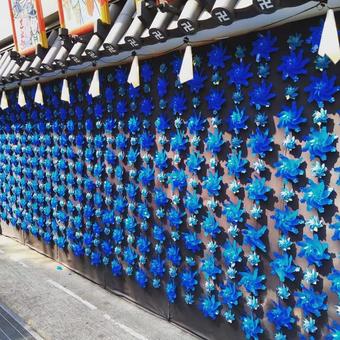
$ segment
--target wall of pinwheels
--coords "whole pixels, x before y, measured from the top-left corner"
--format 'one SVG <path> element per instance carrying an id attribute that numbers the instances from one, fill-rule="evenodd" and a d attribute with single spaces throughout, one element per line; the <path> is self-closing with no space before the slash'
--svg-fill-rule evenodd
<path id="1" fill-rule="evenodd" d="M 100 70 L 102 96 L 94 98 L 87 94 L 91 75 L 81 75 L 70 79 L 71 105 L 60 100 L 62 81 L 42 85 L 46 104 L 42 106 L 33 103 L 35 88 L 24 88 L 27 104 L 21 109 L 16 103 L 17 90 L 9 94 L 10 107 L 0 114 L 0 177 L 2 233 L 12 235 L 16 233 L 25 242 L 55 258 L 114 292 L 124 295 L 164 317 L 208 339 L 244 338 L 255 339 L 340 338 L 337 308 L 340 295 L 339 242 L 340 236 L 340 216 L 338 211 L 339 165 L 340 66 L 333 65 L 328 58 L 316 55 L 323 22 L 319 18 L 233 39 L 194 49 L 195 79 L 182 86 L 177 79 L 182 53 L 177 52 L 141 63 L 141 86 L 135 89 L 127 84 L 128 66 Z"/>

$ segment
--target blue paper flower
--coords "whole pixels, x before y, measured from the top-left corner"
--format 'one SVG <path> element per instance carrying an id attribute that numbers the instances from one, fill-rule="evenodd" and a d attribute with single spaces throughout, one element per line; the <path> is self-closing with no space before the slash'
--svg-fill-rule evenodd
<path id="1" fill-rule="evenodd" d="M 307 58 L 304 59 L 303 53 L 303 49 L 300 49 L 298 53 L 291 51 L 290 55 L 284 56 L 281 59 L 281 63 L 278 68 L 279 71 L 281 71 L 283 80 L 290 78 L 296 83 L 299 79 L 299 75 L 308 73 L 305 67 L 309 62 L 309 59 Z"/>
<path id="2" fill-rule="evenodd" d="M 190 90 L 191 93 L 195 93 L 195 94 L 199 93 L 202 88 L 204 88 L 204 83 L 207 78 L 207 77 L 198 72 L 194 72 L 194 76 L 193 79 L 188 82 L 188 83 Z"/>
<path id="3" fill-rule="evenodd" d="M 268 198 L 266 194 L 270 191 L 271 191 L 271 188 L 265 185 L 266 181 L 266 179 L 265 178 L 261 178 L 255 177 L 252 181 L 251 183 L 246 186 L 246 189 L 248 193 L 248 198 L 257 202 L 262 200 L 266 202 Z"/>
<path id="4" fill-rule="evenodd" d="M 336 84 L 336 76 L 328 77 L 327 73 L 323 72 L 321 78 L 312 76 L 310 82 L 309 86 L 305 87 L 305 92 L 309 93 L 308 102 L 310 103 L 314 101 L 320 106 L 318 107 L 324 107 L 324 102 L 328 102 L 333 103 L 335 100 L 334 96 L 337 91 L 339 91 L 339 87 Z"/>
<path id="5" fill-rule="evenodd" d="M 263 60 L 268 61 L 270 60 L 270 54 L 277 51 L 279 49 L 275 47 L 274 46 L 277 41 L 277 38 L 272 36 L 270 31 L 268 31 L 267 34 L 258 34 L 258 38 L 252 43 L 253 49 L 252 47 L 251 55 L 256 57 L 256 61 L 259 62 L 263 59 Z"/>
<path id="6" fill-rule="evenodd" d="M 309 151 L 312 160 L 318 157 L 322 160 L 327 160 L 327 152 L 336 152 L 336 147 L 332 145 L 337 138 L 337 136 L 328 133 L 325 126 L 318 130 L 312 128 L 310 134 L 306 138 L 306 143 L 302 150 L 303 151 Z"/>
<path id="7" fill-rule="evenodd" d="M 197 279 L 196 281 L 197 271 L 185 270 L 180 274 L 181 284 L 183 288 L 184 288 L 186 292 L 190 292 L 195 290 L 195 287 L 198 283 Z"/>
<path id="8" fill-rule="evenodd" d="M 329 197 L 333 190 L 332 188 L 327 188 L 324 182 L 316 183 L 310 179 L 307 186 L 302 188 L 301 191 L 305 194 L 301 200 L 302 203 L 306 202 L 308 211 L 315 209 L 319 212 L 323 213 L 325 209 L 324 208 L 325 205 L 333 205 L 333 200 Z"/>
<path id="9" fill-rule="evenodd" d="M 283 282 L 287 279 L 291 281 L 295 281 L 295 277 L 294 275 L 298 270 L 299 272 L 299 267 L 295 266 L 293 260 L 292 256 L 285 253 L 283 255 L 277 254 L 279 253 L 274 253 L 274 258 L 270 265 L 272 269 L 272 273 L 277 275 L 282 283 Z"/>
<path id="10" fill-rule="evenodd" d="M 221 231 L 219 224 L 218 224 L 213 215 L 210 211 L 204 219 L 202 223 L 202 227 L 206 236 L 209 235 L 213 238 L 217 238 L 216 237 Z"/>
<path id="11" fill-rule="evenodd" d="M 177 130 L 177 132 L 171 136 L 171 149 L 176 152 L 185 151 L 187 147 L 188 140 L 184 132 Z"/>
<path id="12" fill-rule="evenodd" d="M 226 166 L 228 170 L 228 174 L 231 176 L 234 176 L 238 178 L 242 173 L 246 173 L 246 166 L 249 162 L 248 160 L 242 157 L 242 152 L 240 151 L 238 152 L 233 152 L 229 154 Z"/>
<path id="13" fill-rule="evenodd" d="M 201 246 L 202 242 L 197 236 L 198 236 L 197 233 L 193 232 L 189 233 L 183 233 L 184 244 L 185 244 L 186 249 L 190 250 L 195 253 L 201 250 Z"/>
<path id="14" fill-rule="evenodd" d="M 275 220 L 275 228 L 279 230 L 286 235 L 289 231 L 290 232 L 294 234 L 298 234 L 298 230 L 297 226 L 304 223 L 304 220 L 298 218 L 299 212 L 298 210 L 292 210 L 287 206 L 283 209 L 285 210 L 275 209 L 275 215 L 271 216 L 271 218 Z"/>
<path id="15" fill-rule="evenodd" d="M 321 242 L 316 234 L 315 235 L 314 233 L 313 238 L 310 238 L 306 235 L 303 236 L 303 241 L 298 242 L 297 244 L 301 247 L 301 251 L 298 253 L 299 257 L 305 257 L 309 265 L 314 264 L 318 267 L 322 266 L 322 261 L 330 259 L 330 255 L 327 253 L 328 245 L 326 242 Z"/>
<path id="16" fill-rule="evenodd" d="M 168 82 L 164 77 L 160 77 L 158 78 L 157 87 L 158 93 L 160 97 L 164 97 L 167 93 Z"/>
<path id="17" fill-rule="evenodd" d="M 135 274 L 135 276 L 136 280 L 140 287 L 145 288 L 147 284 L 148 280 L 146 273 L 141 269 L 138 269 Z"/>
<path id="18" fill-rule="evenodd" d="M 168 179 L 168 183 L 172 185 L 172 190 L 179 189 L 177 190 L 182 191 L 186 188 L 187 184 L 187 176 L 184 171 L 185 170 L 175 169 L 169 174 Z"/>
<path id="19" fill-rule="evenodd" d="M 170 104 L 171 109 L 174 115 L 178 114 L 181 115 L 185 112 L 187 108 L 186 103 L 186 99 L 184 95 L 182 94 L 177 94 L 173 96 L 171 101 Z"/>
<path id="20" fill-rule="evenodd" d="M 223 177 L 218 175 L 218 172 L 212 173 L 210 170 L 207 177 L 204 177 L 203 188 L 207 190 L 209 196 L 215 196 L 219 195 L 219 191 L 221 188 L 221 184 L 222 178 Z"/>
<path id="21" fill-rule="evenodd" d="M 251 293 L 256 296 L 258 296 L 259 290 L 265 290 L 266 288 L 264 284 L 261 282 L 265 280 L 265 275 L 258 275 L 258 268 L 255 268 L 253 272 L 252 272 L 248 270 L 245 272 L 240 272 L 241 279 L 238 283 L 239 287 L 243 285 L 247 292 Z"/>
<path id="22" fill-rule="evenodd" d="M 154 158 L 155 166 L 161 170 L 165 170 L 168 166 L 167 161 L 168 160 L 167 155 L 165 151 L 157 151 Z"/>
<path id="23" fill-rule="evenodd" d="M 195 114 L 191 116 L 190 117 L 188 120 L 188 126 L 190 133 L 194 135 L 205 130 L 205 127 L 206 119 L 205 119 L 200 115 L 202 114 Z"/>
<path id="24" fill-rule="evenodd" d="M 254 106 L 258 110 L 262 108 L 263 107 L 269 107 L 270 105 L 270 100 L 274 98 L 276 96 L 275 94 L 271 92 L 272 88 L 272 84 L 268 83 L 264 80 L 259 84 L 254 84 L 252 88 L 249 92 L 250 100 L 250 104 Z"/>
<path id="25" fill-rule="evenodd" d="M 206 296 L 200 300 L 200 308 L 203 313 L 205 317 L 208 317 L 214 320 L 215 320 L 219 313 L 219 309 L 221 305 L 221 303 L 216 299 L 215 295 L 210 295 L 212 296 L 207 295 L 209 296 Z"/>
<path id="26" fill-rule="evenodd" d="M 214 133 L 208 133 L 208 137 L 205 142 L 207 151 L 209 151 L 214 154 L 217 154 L 219 151 L 220 153 L 221 148 L 224 143 L 222 132 L 218 132 L 220 131 L 217 129 L 215 129 Z"/>
<path id="27" fill-rule="evenodd" d="M 236 284 L 229 280 L 226 284 L 222 284 L 220 288 L 219 296 L 221 300 L 222 304 L 225 304 L 230 308 L 234 307 L 232 306 L 237 306 L 239 301 L 238 301 L 242 294 L 237 288 Z"/>
<path id="28" fill-rule="evenodd" d="M 270 309 L 267 313 L 268 321 L 275 325 L 276 330 L 280 330 L 284 327 L 290 329 L 292 329 L 292 325 L 294 325 L 295 321 L 295 319 L 292 315 L 292 308 L 290 307 L 286 307 L 280 303 L 273 302 L 274 305 L 272 309 Z"/>
<path id="29" fill-rule="evenodd" d="M 253 75 L 254 74 L 250 72 L 250 68 L 251 66 L 252 65 L 241 62 L 239 64 L 235 63 L 231 64 L 231 69 L 227 72 L 228 78 L 228 84 L 234 84 L 238 89 L 242 86 L 248 86 L 248 79 L 252 77 Z"/>
<path id="30" fill-rule="evenodd" d="M 186 164 L 190 172 L 194 173 L 195 175 L 201 168 L 201 164 L 204 163 L 204 158 L 200 153 L 196 152 L 192 153 L 191 152 L 187 159 Z"/>
<path id="31" fill-rule="evenodd" d="M 226 50 L 222 44 L 214 44 L 208 54 L 208 66 L 212 67 L 215 70 L 219 68 L 224 68 L 225 64 L 226 61 L 230 59 L 230 56 L 228 56 Z"/>
<path id="32" fill-rule="evenodd" d="M 266 129 L 266 130 L 262 132 L 261 130 L 257 128 L 255 133 L 251 135 L 247 144 L 247 146 L 251 147 L 252 151 L 253 154 L 258 155 L 261 157 L 265 157 L 267 152 L 273 151 L 272 150 L 271 143 L 273 142 L 273 138 L 269 136 L 269 129 Z"/>
<path id="33" fill-rule="evenodd" d="M 298 176 L 302 175 L 304 174 L 304 170 L 300 169 L 301 164 L 303 163 L 303 159 L 302 158 L 296 159 L 292 159 L 287 157 L 282 154 L 279 154 L 280 159 L 278 162 L 274 163 L 275 168 L 276 166 L 277 171 L 275 175 L 277 177 L 281 177 L 286 180 L 290 180 L 294 183 L 298 183 Z"/>
<path id="34" fill-rule="evenodd" d="M 176 293 L 176 286 L 174 282 L 172 281 L 170 281 L 166 286 L 166 292 L 168 300 L 170 303 L 174 303 L 177 296 Z"/>
<path id="35" fill-rule="evenodd" d="M 243 251 L 241 247 L 238 246 L 235 240 L 234 240 L 232 244 L 230 241 L 227 241 L 223 247 L 224 247 L 223 254 L 224 259 L 227 266 L 232 266 L 236 264 L 237 262 L 241 262 L 242 261 L 242 257 L 241 255 Z"/>
<path id="36" fill-rule="evenodd" d="M 200 197 L 195 190 L 194 192 L 191 193 L 189 192 L 188 191 L 184 200 L 184 204 L 186 209 L 192 214 L 197 214 L 199 210 L 202 206 L 200 198 Z"/>
<path id="37" fill-rule="evenodd" d="M 235 107 L 235 108 L 231 110 L 229 115 L 227 119 L 227 127 L 228 131 L 234 131 L 238 134 L 241 129 L 245 130 L 249 127 L 245 124 L 249 118 L 249 116 L 245 113 L 245 109 L 239 108 L 240 107 Z"/>
<path id="38" fill-rule="evenodd" d="M 167 250 L 167 259 L 172 262 L 173 265 L 175 266 L 179 266 L 181 263 L 181 257 L 179 248 L 175 245 L 171 245 Z"/>
<path id="39" fill-rule="evenodd" d="M 301 131 L 300 124 L 301 124 L 307 121 L 307 119 L 301 116 L 304 110 L 304 106 L 298 107 L 296 102 L 294 101 L 291 106 L 292 107 L 287 106 L 283 106 L 282 111 L 278 113 L 279 120 L 278 127 L 280 128 L 284 128 L 286 132 L 293 131 L 297 132 Z"/>
<path id="40" fill-rule="evenodd" d="M 250 316 L 243 316 L 241 317 L 242 323 L 242 329 L 245 333 L 246 339 L 250 339 L 257 340 L 259 339 L 259 335 L 263 333 L 263 330 L 260 323 L 260 320 L 256 318 L 252 313 Z"/>
<path id="41" fill-rule="evenodd" d="M 239 199 L 237 203 L 229 202 L 224 205 L 223 213 L 225 216 L 228 223 L 236 224 L 240 222 L 243 222 L 243 215 L 245 211 L 245 210 L 241 208 L 241 205 L 242 203 Z"/>
<path id="42" fill-rule="evenodd" d="M 251 225 L 247 223 L 246 224 L 247 229 L 242 229 L 242 233 L 244 237 L 244 244 L 248 245 L 254 250 L 257 248 L 264 252 L 266 252 L 266 247 L 264 243 L 262 242 L 261 237 L 264 235 L 267 230 L 267 226 L 263 226 L 259 229 L 257 229 Z"/>
<path id="43" fill-rule="evenodd" d="M 184 223 L 183 222 L 181 218 L 185 216 L 185 213 L 178 210 L 179 209 L 171 208 L 168 212 L 167 216 L 168 218 L 169 223 L 171 227 L 179 228 L 180 224 Z"/>
<path id="44" fill-rule="evenodd" d="M 296 305 L 297 307 L 302 308 L 303 312 L 307 315 L 313 314 L 314 316 L 319 317 L 321 316 L 321 311 L 326 310 L 327 310 L 327 304 L 325 304 L 325 299 L 326 301 L 327 295 L 324 293 L 319 293 L 315 292 L 312 288 L 308 289 L 304 287 L 303 287 L 301 292 L 297 292 L 294 294 L 297 298 Z"/>
<path id="45" fill-rule="evenodd" d="M 328 280 L 331 281 L 331 291 L 332 291 L 337 294 L 337 295 L 340 300 L 340 271 L 336 269 L 333 268 L 333 269 L 332 273 L 328 276 Z"/>
<path id="46" fill-rule="evenodd" d="M 210 91 L 206 97 L 207 105 L 209 110 L 213 111 L 213 113 L 217 113 L 221 109 L 223 105 L 226 101 L 223 91 L 214 90 L 210 90 Z"/>

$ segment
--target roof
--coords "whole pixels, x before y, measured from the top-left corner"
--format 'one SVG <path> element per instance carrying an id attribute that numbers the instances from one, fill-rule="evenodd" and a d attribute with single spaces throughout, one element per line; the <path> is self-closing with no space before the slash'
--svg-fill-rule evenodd
<path id="1" fill-rule="evenodd" d="M 143 57 L 150 57 L 184 46 L 183 39 L 193 44 L 201 44 L 213 40 L 225 38 L 312 16 L 324 14 L 327 8 L 321 5 L 319 0 L 175 0 L 169 1 L 161 0 L 157 6 L 154 1 L 140 1 L 141 5 L 136 8 L 135 0 L 115 0 L 110 6 L 111 26 L 105 25 L 98 19 L 93 33 L 83 36 L 69 36 L 66 29 L 53 29 L 49 35 L 49 50 L 38 47 L 35 55 L 28 57 L 21 56 L 13 50 L 6 50 L 0 57 L 0 87 L 10 88 L 15 87 L 19 84 L 30 84 L 37 81 L 37 77 L 44 80 L 55 79 L 58 75 L 67 73 L 72 74 L 98 67 L 125 62 L 131 57 L 132 51 Z M 340 0 L 325 0 L 328 6 L 340 9 Z"/>

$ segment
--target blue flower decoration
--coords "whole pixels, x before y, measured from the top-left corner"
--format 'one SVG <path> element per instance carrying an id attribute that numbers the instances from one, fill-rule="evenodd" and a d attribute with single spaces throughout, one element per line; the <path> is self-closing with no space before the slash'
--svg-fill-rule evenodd
<path id="1" fill-rule="evenodd" d="M 252 88 L 249 92 L 250 100 L 250 104 L 254 106 L 258 110 L 259 110 L 263 107 L 269 107 L 270 105 L 270 100 L 276 97 L 276 95 L 275 94 L 271 92 L 272 88 L 272 84 L 268 83 L 264 80 L 259 84 L 254 84 Z"/>
<path id="2" fill-rule="evenodd" d="M 184 132 L 177 130 L 177 132 L 176 133 L 172 135 L 170 145 L 171 143 L 171 149 L 176 152 L 185 151 L 187 147 L 188 140 Z"/>
<path id="3" fill-rule="evenodd" d="M 174 266 L 178 266 L 181 264 L 181 260 L 180 249 L 175 245 L 171 245 L 167 250 L 167 258 Z"/>
<path id="4" fill-rule="evenodd" d="M 208 137 L 205 142 L 206 142 L 206 147 L 207 151 L 209 151 L 214 154 L 218 154 L 216 153 L 220 152 L 221 148 L 224 143 L 222 132 L 218 132 L 220 131 L 217 129 L 215 129 L 214 133 L 208 133 Z"/>
<path id="5" fill-rule="evenodd" d="M 251 55 L 256 57 L 256 61 L 259 62 L 262 60 L 269 61 L 271 53 L 275 52 L 279 49 L 275 47 L 274 46 L 277 41 L 277 38 L 272 36 L 270 31 L 268 31 L 267 34 L 259 34 L 257 39 L 252 43 L 253 49 L 252 47 Z"/>
<path id="6" fill-rule="evenodd" d="M 203 87 L 204 89 L 204 83 L 207 78 L 207 77 L 198 72 L 197 73 L 195 70 L 193 79 L 188 82 L 189 88 L 190 88 L 190 92 L 193 93 L 198 94 Z"/>
<path id="7" fill-rule="evenodd" d="M 252 181 L 251 183 L 246 186 L 246 189 L 248 193 L 248 198 L 257 202 L 263 200 L 263 201 L 267 201 L 268 197 L 266 195 L 270 190 L 271 192 L 271 188 L 265 185 L 266 181 L 266 179 L 265 178 L 261 178 L 255 177 Z"/>
<path id="8" fill-rule="evenodd" d="M 296 102 L 294 101 L 291 106 L 292 107 L 286 106 L 283 107 L 281 112 L 278 113 L 279 120 L 278 127 L 280 128 L 284 128 L 286 132 L 292 131 L 299 132 L 301 131 L 300 124 L 301 124 L 307 121 L 307 119 L 301 116 L 304 110 L 304 106 L 298 107 Z"/>
<path id="9" fill-rule="evenodd" d="M 198 283 L 197 278 L 196 280 L 197 273 L 196 271 L 186 270 L 185 270 L 180 274 L 181 284 L 183 288 L 184 288 L 185 292 L 190 292 L 195 290 L 195 287 Z"/>
<path id="10" fill-rule="evenodd" d="M 332 285 L 331 286 L 331 291 L 332 291 L 337 294 L 337 295 L 340 300 L 340 271 L 336 269 L 333 268 L 333 269 L 332 273 L 328 276 L 328 280 L 331 281 Z"/>
<path id="11" fill-rule="evenodd" d="M 242 152 L 240 151 L 238 152 L 233 152 L 229 154 L 226 166 L 228 170 L 228 174 L 231 176 L 234 176 L 238 178 L 242 173 L 246 173 L 246 166 L 249 162 L 248 160 L 242 157 Z"/>
<path id="12" fill-rule="evenodd" d="M 201 271 L 202 271 L 207 279 L 211 278 L 211 279 L 215 280 L 216 279 L 216 275 L 220 274 L 223 271 L 216 265 L 215 261 L 215 257 L 211 255 L 207 255 L 206 257 L 202 259 Z"/>
<path id="13" fill-rule="evenodd" d="M 187 108 L 186 104 L 187 102 L 185 96 L 182 94 L 177 94 L 173 96 L 171 101 L 170 104 L 171 109 L 174 115 L 178 114 L 181 115 L 185 112 Z"/>
<path id="14" fill-rule="evenodd" d="M 239 299 L 242 295 L 242 294 L 237 288 L 236 284 L 233 282 L 229 280 L 225 285 L 223 283 L 220 287 L 219 297 L 220 297 L 222 304 L 224 304 L 231 308 L 238 305 Z"/>
<path id="15" fill-rule="evenodd" d="M 168 166 L 167 161 L 168 160 L 167 155 L 165 151 L 157 151 L 155 155 L 154 162 L 155 162 L 155 166 L 161 170 L 165 170 Z"/>
<path id="16" fill-rule="evenodd" d="M 187 176 L 184 171 L 184 170 L 175 169 L 169 174 L 168 179 L 168 183 L 172 185 L 172 190 L 179 189 L 177 190 L 182 191 L 186 188 L 187 184 Z"/>
<path id="17" fill-rule="evenodd" d="M 276 302 L 272 303 L 274 304 L 273 308 L 271 309 L 267 312 L 268 321 L 275 325 L 275 330 L 280 330 L 285 327 L 285 328 L 292 329 L 292 325 L 295 323 L 295 319 L 292 315 L 292 309 L 291 307 L 287 307 L 283 305 L 280 303 L 274 303 Z"/>
<path id="18" fill-rule="evenodd" d="M 230 56 L 228 56 L 226 50 L 222 44 L 214 44 L 208 54 L 208 66 L 212 67 L 215 70 L 219 68 L 224 68 L 225 66 L 225 62 L 230 59 Z"/>
<path id="19" fill-rule="evenodd" d="M 168 300 L 170 303 L 174 303 L 177 296 L 176 291 L 176 284 L 172 281 L 170 281 L 166 286 L 166 292 Z"/>
<path id="20" fill-rule="evenodd" d="M 308 73 L 305 67 L 309 62 L 308 58 L 304 59 L 303 53 L 303 49 L 300 49 L 298 53 L 294 51 L 291 51 L 290 55 L 284 56 L 281 59 L 281 63 L 278 68 L 279 71 L 281 71 L 283 80 L 288 80 L 286 79 L 291 78 L 296 83 L 299 79 L 299 75 Z"/>
<path id="21" fill-rule="evenodd" d="M 227 127 L 228 131 L 234 131 L 238 134 L 240 130 L 246 130 L 248 127 L 246 123 L 250 117 L 245 113 L 245 109 L 239 108 L 240 107 L 235 107 L 235 108 L 231 110 L 229 115 L 227 119 Z"/>
<path id="22" fill-rule="evenodd" d="M 309 93 L 308 102 L 311 103 L 314 101 L 320 106 L 318 107 L 323 107 L 325 102 L 333 103 L 336 99 L 334 97 L 335 93 L 339 91 L 339 87 L 336 84 L 336 76 L 328 77 L 327 73 L 323 71 L 321 78 L 312 76 L 311 77 L 309 86 L 305 87 L 305 92 Z"/>
<path id="23" fill-rule="evenodd" d="M 213 238 L 217 238 L 216 237 L 221 231 L 219 224 L 218 224 L 213 215 L 210 211 L 209 211 L 207 215 L 204 219 L 201 225 L 204 231 L 205 236 L 209 235 Z"/>
<path id="24" fill-rule="evenodd" d="M 239 199 L 237 203 L 229 202 L 224 205 L 223 213 L 228 223 L 236 224 L 242 222 L 243 222 L 243 217 L 245 210 L 241 208 L 242 203 Z"/>
<path id="25" fill-rule="evenodd" d="M 245 272 L 241 272 L 239 273 L 241 277 L 241 278 L 238 283 L 239 286 L 244 286 L 244 287 L 247 291 L 247 292 L 251 293 L 256 296 L 258 296 L 259 290 L 265 290 L 266 288 L 264 284 L 261 282 L 266 279 L 265 275 L 258 275 L 258 268 L 255 268 L 253 272 L 252 273 L 249 269 Z"/>
<path id="26" fill-rule="evenodd" d="M 187 123 L 190 133 L 190 134 L 195 135 L 205 130 L 205 127 L 206 119 L 201 116 L 201 114 L 196 114 L 189 117 L 188 124 Z"/>
<path id="27" fill-rule="evenodd" d="M 201 168 L 201 164 L 204 163 L 204 158 L 200 153 L 196 152 L 192 153 L 191 152 L 187 159 L 186 164 L 190 172 L 194 173 L 195 175 Z"/>
<path id="28" fill-rule="evenodd" d="M 298 181 L 298 176 L 303 175 L 305 170 L 299 169 L 303 162 L 303 158 L 295 159 L 291 159 L 287 157 L 282 154 L 279 154 L 280 160 L 274 164 L 277 170 L 276 175 L 274 176 L 283 178 L 283 179 L 292 181 L 293 183 L 297 183 Z"/>
<path id="29" fill-rule="evenodd" d="M 273 142 L 273 138 L 269 136 L 269 129 L 267 129 L 263 131 L 258 128 L 257 128 L 255 133 L 251 135 L 247 144 L 247 146 L 251 147 L 252 151 L 253 154 L 258 155 L 261 157 L 265 157 L 267 152 L 273 151 L 272 150 L 271 143 Z"/>
<path id="30" fill-rule="evenodd" d="M 159 97 L 163 97 L 167 94 L 168 82 L 165 77 L 159 77 L 157 83 L 157 88 L 159 96 Z"/>
<path id="31" fill-rule="evenodd" d="M 296 273 L 300 268 L 294 265 L 293 259 L 291 255 L 284 253 L 283 255 L 277 254 L 279 253 L 274 253 L 274 258 L 270 265 L 272 269 L 272 274 L 276 274 L 279 278 L 281 282 L 284 282 L 287 278 L 291 281 L 295 281 L 295 278 L 294 273 Z"/>
<path id="32" fill-rule="evenodd" d="M 298 234 L 298 230 L 297 226 L 304 223 L 304 220 L 298 218 L 299 214 L 299 210 L 291 210 L 287 205 L 283 210 L 277 209 L 275 209 L 275 215 L 274 215 L 270 217 L 275 220 L 275 228 L 281 231 L 282 233 L 287 234 L 290 232 L 294 234 Z"/>
<path id="33" fill-rule="evenodd" d="M 184 244 L 185 244 L 186 249 L 190 250 L 195 253 L 201 250 L 201 246 L 202 242 L 197 236 L 197 233 L 193 232 L 189 233 L 183 233 Z"/>
<path id="34" fill-rule="evenodd" d="M 239 88 L 242 86 L 248 86 L 249 82 L 247 80 L 253 76 L 253 73 L 249 71 L 251 66 L 252 65 L 241 62 L 239 63 L 234 63 L 231 65 L 231 69 L 227 72 L 228 78 L 228 84 L 233 84 L 237 87 L 235 88 Z"/>
<path id="35" fill-rule="evenodd" d="M 229 241 L 226 242 L 224 246 L 223 255 L 224 260 L 227 266 L 233 266 L 237 263 L 242 261 L 242 252 L 243 252 L 242 248 L 238 246 L 235 240 L 232 243 Z"/>
<path id="36" fill-rule="evenodd" d="M 241 317 L 242 323 L 242 329 L 244 332 L 247 340 L 250 339 L 258 340 L 259 339 L 259 335 L 263 333 L 263 330 L 260 323 L 260 320 L 256 318 L 252 313 L 250 316 L 243 316 Z"/>
<path id="37" fill-rule="evenodd" d="M 262 242 L 261 238 L 265 233 L 267 230 L 267 226 L 263 226 L 259 229 L 257 229 L 251 225 L 246 223 L 246 225 L 247 229 L 242 229 L 242 233 L 244 237 L 244 244 L 248 245 L 254 250 L 257 248 L 264 252 L 266 252 L 266 247 L 264 243 Z"/>
<path id="38" fill-rule="evenodd" d="M 332 188 L 327 188 L 324 182 L 316 183 L 310 179 L 308 185 L 300 190 L 305 194 L 301 200 L 302 203 L 306 202 L 308 211 L 315 209 L 320 213 L 323 213 L 325 209 L 324 208 L 325 205 L 333 205 L 333 200 L 329 198 L 329 197 L 333 190 Z"/>
<path id="39" fill-rule="evenodd" d="M 330 225 L 330 229 L 334 229 L 334 233 L 332 237 L 332 240 L 336 241 L 340 240 L 340 215 L 336 215 L 336 222 L 331 224 Z"/>
<path id="40" fill-rule="evenodd" d="M 325 242 L 321 242 L 316 234 L 314 234 L 312 239 L 305 235 L 304 235 L 303 241 L 296 243 L 301 247 L 301 251 L 298 253 L 299 257 L 305 257 L 309 265 L 314 264 L 318 267 L 322 266 L 322 261 L 330 259 L 330 255 L 326 252 L 328 248 L 328 244 Z"/>
<path id="41" fill-rule="evenodd" d="M 309 151 L 312 160 L 318 157 L 322 160 L 327 160 L 327 152 L 336 152 L 336 147 L 332 145 L 337 138 L 337 136 L 328 133 L 325 126 L 318 130 L 312 128 L 310 134 L 305 138 L 306 142 L 305 146 L 302 149 L 302 151 Z"/>
<path id="42" fill-rule="evenodd" d="M 189 192 L 188 191 L 184 200 L 184 205 L 187 210 L 192 214 L 197 214 L 199 210 L 202 206 L 200 197 L 197 193 L 196 191 L 195 191 L 191 193 Z"/>
<path id="43" fill-rule="evenodd" d="M 210 91 L 206 97 L 207 105 L 209 110 L 213 111 L 213 113 L 217 113 L 221 109 L 223 105 L 226 101 L 223 91 L 214 90 L 210 90 Z"/>
<path id="44" fill-rule="evenodd" d="M 297 298 L 296 305 L 297 307 L 302 308 L 303 312 L 307 315 L 311 315 L 312 314 L 317 317 L 321 317 L 321 311 L 327 310 L 327 304 L 325 304 L 325 299 L 326 301 L 327 295 L 324 293 L 319 293 L 315 292 L 312 288 L 308 289 L 304 287 L 303 287 L 301 292 L 297 292 L 294 294 Z"/>
<path id="45" fill-rule="evenodd" d="M 219 309 L 221 305 L 221 303 L 216 299 L 215 295 L 210 295 L 212 296 L 207 295 L 209 296 L 206 296 L 200 300 L 200 308 L 204 316 L 213 319 L 214 321 L 219 314 Z"/>
<path id="46" fill-rule="evenodd" d="M 215 196 L 219 195 L 219 191 L 221 188 L 221 184 L 222 178 L 223 177 L 218 175 L 218 172 L 212 173 L 214 172 L 209 171 L 207 177 L 204 177 L 203 188 L 207 190 L 209 196 Z"/>

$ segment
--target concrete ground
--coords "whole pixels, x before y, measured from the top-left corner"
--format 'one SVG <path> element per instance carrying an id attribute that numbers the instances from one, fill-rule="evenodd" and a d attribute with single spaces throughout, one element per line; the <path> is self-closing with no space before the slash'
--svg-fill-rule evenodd
<path id="1" fill-rule="evenodd" d="M 145 311 L 132 303 L 114 295 L 88 280 L 80 276 L 52 260 L 9 238 L 0 235 L 0 304 L 4 305 L 23 320 L 36 338 L 56 340 L 69 339 L 75 340 L 120 339 L 128 340 L 132 339 L 147 340 L 189 340 L 197 338 L 172 324 Z"/>

